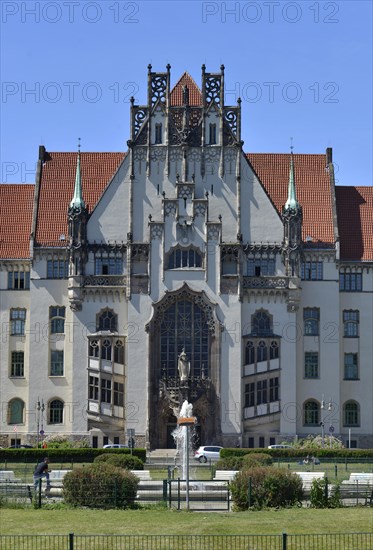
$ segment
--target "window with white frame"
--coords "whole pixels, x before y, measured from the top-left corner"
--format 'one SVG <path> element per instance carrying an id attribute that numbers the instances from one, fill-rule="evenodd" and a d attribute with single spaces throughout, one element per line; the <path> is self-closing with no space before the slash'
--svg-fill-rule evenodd
<path id="1" fill-rule="evenodd" d="M 123 275 L 123 258 L 122 253 L 111 256 L 95 255 L 95 275 Z"/>
<path id="2" fill-rule="evenodd" d="M 253 277 L 267 276 L 271 276 L 275 275 L 276 271 L 276 267 L 275 258 L 270 258 L 261 256 L 263 257 L 251 258 L 249 257 L 247 261 L 247 275 Z"/>
<path id="3" fill-rule="evenodd" d="M 340 272 L 339 279 L 339 290 L 345 292 L 362 292 L 362 273 L 354 272 Z"/>
<path id="4" fill-rule="evenodd" d="M 314 281 L 323 279 L 323 261 L 307 261 L 301 263 L 301 280 L 310 280 Z"/>
<path id="5" fill-rule="evenodd" d="M 99 399 L 99 378 L 96 376 L 91 376 L 90 374 L 89 379 L 89 399 L 91 400 L 98 401 Z"/>
<path id="6" fill-rule="evenodd" d="M 304 361 L 304 377 L 307 379 L 312 379 L 319 378 L 319 357 L 318 352 L 305 352 Z"/>
<path id="7" fill-rule="evenodd" d="M 10 310 L 11 335 L 25 335 L 25 331 L 26 309 L 15 308 Z"/>
<path id="8" fill-rule="evenodd" d="M 65 316 L 65 306 L 53 306 L 49 308 L 50 326 L 50 334 L 64 334 Z"/>
<path id="9" fill-rule="evenodd" d="M 62 259 L 55 259 L 51 260 L 47 260 L 47 279 L 57 279 L 68 278 L 69 265 L 68 260 Z"/>
<path id="10" fill-rule="evenodd" d="M 123 406 L 124 404 L 124 384 L 116 381 L 114 381 L 113 388 L 113 393 L 114 405 L 117 406 Z"/>
<path id="11" fill-rule="evenodd" d="M 63 401 L 58 399 L 54 399 L 49 403 L 48 412 L 48 423 L 51 424 L 62 424 L 63 422 L 64 405 Z"/>
<path id="12" fill-rule="evenodd" d="M 273 377 L 267 378 L 255 381 L 256 382 L 249 382 L 245 384 L 245 393 L 244 400 L 246 408 L 274 402 L 279 400 L 279 377 Z"/>
<path id="13" fill-rule="evenodd" d="M 11 371 L 10 376 L 13 377 L 24 377 L 24 352 L 22 351 L 13 351 L 11 354 Z"/>
<path id="14" fill-rule="evenodd" d="M 359 336 L 359 310 L 344 310 L 343 313 L 344 337 L 350 337 L 350 338 Z"/>
<path id="15" fill-rule="evenodd" d="M 358 427 L 360 424 L 360 409 L 359 404 L 354 401 L 349 401 L 344 404 L 343 409 L 343 421 L 345 427 Z"/>
<path id="16" fill-rule="evenodd" d="M 63 350 L 51 350 L 50 361 L 50 376 L 64 376 L 64 354 Z"/>
<path id="17" fill-rule="evenodd" d="M 110 379 L 106 379 L 105 378 L 101 379 L 101 402 L 110 404 L 111 402 L 112 383 Z"/>
<path id="18" fill-rule="evenodd" d="M 319 326 L 320 312 L 319 308 L 304 308 L 303 312 L 304 326 L 304 336 L 315 336 L 319 335 Z"/>
<path id="19" fill-rule="evenodd" d="M 344 379 L 347 380 L 358 380 L 359 378 L 358 365 L 358 354 L 356 353 L 345 353 L 344 356 Z"/>
<path id="20" fill-rule="evenodd" d="M 8 272 L 8 290 L 22 290 L 30 288 L 30 272 L 20 271 L 12 271 Z"/>
<path id="21" fill-rule="evenodd" d="M 320 410 L 319 405 L 316 401 L 312 400 L 308 400 L 310 401 L 305 402 L 303 411 L 304 413 L 304 425 L 307 426 L 317 426 L 319 425 L 320 417 Z"/>

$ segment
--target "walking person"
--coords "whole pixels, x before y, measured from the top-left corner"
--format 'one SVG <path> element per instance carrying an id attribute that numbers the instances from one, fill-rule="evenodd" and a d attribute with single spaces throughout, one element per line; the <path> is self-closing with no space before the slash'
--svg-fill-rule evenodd
<path id="1" fill-rule="evenodd" d="M 46 478 L 46 487 L 48 491 L 50 488 L 49 471 L 50 473 L 49 467 L 49 463 L 50 461 L 48 457 L 45 457 L 42 462 L 38 463 L 35 470 L 33 475 L 34 483 L 34 487 L 35 491 L 38 487 L 39 481 L 40 480 L 44 477 Z"/>

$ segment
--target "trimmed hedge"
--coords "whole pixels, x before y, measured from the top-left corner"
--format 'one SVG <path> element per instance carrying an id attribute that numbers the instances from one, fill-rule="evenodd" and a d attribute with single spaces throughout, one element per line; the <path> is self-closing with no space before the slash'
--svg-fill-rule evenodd
<path id="1" fill-rule="evenodd" d="M 87 448 L 63 449 L 38 449 L 0 449 L 0 462 L 8 461 L 9 462 L 34 462 L 39 461 L 48 456 L 52 462 L 73 462 L 78 463 L 93 462 L 96 457 L 107 452 L 111 454 L 126 455 L 131 455 L 131 449 L 109 449 Z M 133 449 L 132 455 L 138 457 L 142 462 L 146 461 L 146 449 Z"/>
<path id="2" fill-rule="evenodd" d="M 308 455 L 318 457 L 318 458 L 349 459 L 358 459 L 362 458 L 367 459 L 373 459 L 373 449 L 360 450 L 344 449 L 316 449 L 312 448 L 308 449 L 305 448 L 301 449 L 289 449 L 243 448 L 225 448 L 220 451 L 220 458 L 227 458 L 233 456 L 243 456 L 252 453 L 264 453 L 276 458 L 291 458 L 289 459 L 303 458 Z"/>
<path id="3" fill-rule="evenodd" d="M 105 463 L 95 463 L 83 468 L 79 468 L 65 475 L 63 483 L 63 494 L 65 503 L 75 506 L 82 506 L 92 508 L 126 508 L 134 503 L 136 497 L 139 480 L 136 476 L 127 470 Z"/>
<path id="4" fill-rule="evenodd" d="M 94 459 L 94 463 L 106 463 L 111 464 L 117 467 L 122 468 L 129 470 L 144 470 L 144 464 L 138 457 L 129 455 L 124 455 L 118 456 L 118 454 L 106 453 L 98 456 Z"/>
<path id="5" fill-rule="evenodd" d="M 231 456 L 226 458 L 222 458 L 217 462 L 216 466 L 216 470 L 236 470 L 247 469 L 256 466 L 268 466 L 272 465 L 273 461 L 272 457 L 267 453 L 249 453 L 243 456 Z"/>

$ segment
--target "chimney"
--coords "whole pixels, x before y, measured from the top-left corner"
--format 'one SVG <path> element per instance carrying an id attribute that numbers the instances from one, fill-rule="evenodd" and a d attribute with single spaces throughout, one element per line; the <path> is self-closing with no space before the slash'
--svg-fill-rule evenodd
<path id="1" fill-rule="evenodd" d="M 331 164 L 332 162 L 332 148 L 330 147 L 329 146 L 326 150 L 326 159 L 327 165 Z"/>

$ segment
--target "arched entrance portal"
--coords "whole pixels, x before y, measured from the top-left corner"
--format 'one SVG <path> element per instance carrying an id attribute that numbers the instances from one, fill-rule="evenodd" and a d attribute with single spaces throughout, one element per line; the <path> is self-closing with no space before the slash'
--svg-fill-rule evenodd
<path id="1" fill-rule="evenodd" d="M 185 283 L 180 290 L 167 293 L 161 301 L 153 305 L 154 313 L 152 320 L 147 326 L 150 341 L 149 350 L 150 379 L 149 406 L 149 443 L 151 448 L 168 448 L 172 442 L 172 429 L 184 399 L 193 404 L 193 411 L 198 420 L 196 432 L 196 444 L 219 443 L 221 434 L 220 421 L 220 338 L 221 326 L 216 316 L 215 307 L 207 298 L 204 292 L 199 293 L 191 290 Z M 178 368 L 178 360 L 183 350 L 189 363 L 188 374 L 181 377 Z"/>

